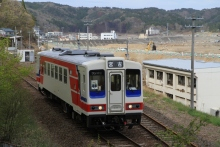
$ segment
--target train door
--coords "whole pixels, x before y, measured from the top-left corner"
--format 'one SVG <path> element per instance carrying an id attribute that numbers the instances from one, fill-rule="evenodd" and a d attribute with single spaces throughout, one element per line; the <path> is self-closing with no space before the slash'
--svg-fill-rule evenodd
<path id="1" fill-rule="evenodd" d="M 108 71 L 108 82 L 109 80 L 108 89 L 108 97 L 107 104 L 108 114 L 123 113 L 124 113 L 124 71 L 122 70 L 118 71 Z"/>

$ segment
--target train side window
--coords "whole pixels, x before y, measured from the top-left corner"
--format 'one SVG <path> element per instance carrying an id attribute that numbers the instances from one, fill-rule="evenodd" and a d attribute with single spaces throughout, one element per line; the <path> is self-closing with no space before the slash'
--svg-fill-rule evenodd
<path id="1" fill-rule="evenodd" d="M 67 69 L 64 69 L 64 82 L 66 85 L 67 81 Z"/>
<path id="2" fill-rule="evenodd" d="M 51 64 L 51 77 L 54 77 L 54 66 L 55 65 Z"/>
<path id="3" fill-rule="evenodd" d="M 55 66 L 55 79 L 58 79 L 58 68 L 59 67 Z"/>
<path id="4" fill-rule="evenodd" d="M 129 90 L 140 90 L 141 88 L 141 74 L 140 70 L 134 69 L 127 69 L 126 72 L 126 89 Z"/>
<path id="5" fill-rule="evenodd" d="M 44 62 L 43 65 L 44 74 L 46 74 L 47 67 L 46 66 L 46 62 Z"/>
<path id="6" fill-rule="evenodd" d="M 50 63 L 47 63 L 48 67 L 47 65 L 47 73 L 49 77 L 50 75 Z"/>
<path id="7" fill-rule="evenodd" d="M 59 81 L 62 81 L 62 67 L 59 67 Z"/>

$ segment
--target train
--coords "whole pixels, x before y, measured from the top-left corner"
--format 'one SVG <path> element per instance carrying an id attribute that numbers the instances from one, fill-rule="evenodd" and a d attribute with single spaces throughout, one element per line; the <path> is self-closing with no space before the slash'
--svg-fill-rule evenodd
<path id="1" fill-rule="evenodd" d="M 123 57 L 115 57 L 113 53 L 101 53 L 97 51 L 76 49 L 75 50 L 66 48 L 53 48 L 49 50 L 38 52 L 36 59 L 36 78 L 39 92 L 43 93 L 49 98 L 58 100 L 61 104 L 63 112 L 68 113 L 72 119 L 80 120 L 85 123 L 86 127 L 91 128 L 121 129 L 127 126 L 130 130 L 135 125 L 139 125 L 141 121 L 141 116 L 143 112 L 143 86 L 141 81 L 142 79 L 142 67 L 140 63 L 135 61 L 127 60 Z"/>

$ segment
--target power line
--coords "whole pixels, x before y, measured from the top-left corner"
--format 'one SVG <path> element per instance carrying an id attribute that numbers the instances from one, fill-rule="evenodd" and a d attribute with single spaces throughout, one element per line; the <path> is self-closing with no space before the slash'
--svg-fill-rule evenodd
<path id="1" fill-rule="evenodd" d="M 191 54 L 191 109 L 194 109 L 194 40 L 195 28 L 200 28 L 204 26 L 196 26 L 195 23 L 196 20 L 201 20 L 204 18 L 189 17 L 190 18 L 186 18 L 184 19 L 188 19 L 192 20 L 192 25 L 184 26 L 187 28 L 192 28 L 192 39 Z"/>

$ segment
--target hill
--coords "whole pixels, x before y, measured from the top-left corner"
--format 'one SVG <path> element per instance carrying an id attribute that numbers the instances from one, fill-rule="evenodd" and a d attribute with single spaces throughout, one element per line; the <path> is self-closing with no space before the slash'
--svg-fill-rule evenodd
<path id="1" fill-rule="evenodd" d="M 64 32 L 86 32 L 85 22 L 83 21 L 88 20 L 92 21 L 92 26 L 90 26 L 90 32 L 96 33 L 107 32 L 114 30 L 119 33 L 144 33 L 147 28 L 153 25 L 162 31 L 166 31 L 167 23 L 169 24 L 169 30 L 174 31 L 183 31 L 187 29 L 184 26 L 192 23 L 184 18 L 193 16 L 197 17 L 201 17 L 205 18 L 201 21 L 198 21 L 200 26 L 202 23 L 204 31 L 216 31 L 220 29 L 220 8 L 206 9 L 201 10 L 187 9 L 179 9 L 166 11 L 166 10 L 150 7 L 152 8 L 136 9 L 125 9 L 113 7 L 95 7 L 91 8 L 83 7 L 75 7 L 49 2 L 25 2 L 26 6 L 28 10 L 37 20 L 37 24 L 43 29 L 47 29 L 48 31 L 57 30 L 61 30 L 61 27 L 64 27 Z"/>

